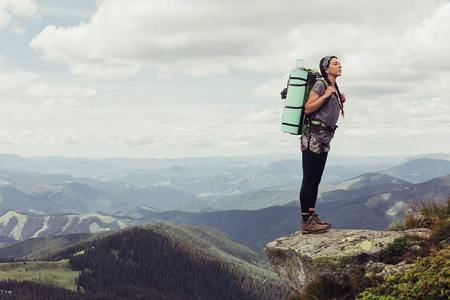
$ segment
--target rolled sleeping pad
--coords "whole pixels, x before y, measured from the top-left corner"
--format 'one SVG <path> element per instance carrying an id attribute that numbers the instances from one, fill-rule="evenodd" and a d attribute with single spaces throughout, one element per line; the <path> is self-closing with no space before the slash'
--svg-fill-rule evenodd
<path id="1" fill-rule="evenodd" d="M 293 69 L 290 76 L 285 104 L 283 112 L 282 121 L 281 131 L 284 132 L 299 135 L 297 134 L 301 134 L 301 126 L 303 126 L 301 120 L 304 114 L 304 105 L 307 99 L 305 99 L 306 92 L 306 85 L 308 76 L 308 72 L 304 69 Z"/>

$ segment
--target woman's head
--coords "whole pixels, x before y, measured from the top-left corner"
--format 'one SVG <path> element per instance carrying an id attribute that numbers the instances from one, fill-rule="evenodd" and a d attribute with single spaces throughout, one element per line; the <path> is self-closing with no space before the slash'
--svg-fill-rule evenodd
<path id="1" fill-rule="evenodd" d="M 330 55 L 330 56 L 323 57 L 320 61 L 319 65 L 320 71 L 323 77 L 327 79 L 329 75 L 333 75 L 331 76 L 337 77 L 341 75 L 341 66 L 339 61 L 337 57 L 335 56 Z"/>

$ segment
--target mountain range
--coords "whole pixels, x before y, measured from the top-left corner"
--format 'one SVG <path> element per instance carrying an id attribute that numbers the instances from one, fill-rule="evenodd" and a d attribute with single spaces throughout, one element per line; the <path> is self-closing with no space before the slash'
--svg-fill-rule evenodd
<path id="1" fill-rule="evenodd" d="M 273 155 L 230 158 L 219 157 L 213 158 L 191 158 L 172 160 L 143 159 L 139 160 L 119 159 L 94 160 L 83 158 L 50 157 L 46 158 L 24 158 L 14 155 L 0 155 L 0 207 L 25 210 L 44 213 L 69 212 L 84 214 L 100 211 L 110 213 L 131 206 L 149 206 L 160 211 L 172 209 L 191 211 L 201 211 L 215 209 L 258 209 L 273 205 L 284 205 L 287 200 L 275 199 L 289 195 L 281 195 L 281 191 L 297 190 L 301 182 L 301 163 L 299 159 L 285 158 L 292 156 Z M 335 164 L 332 158 L 326 169 L 321 187 L 322 191 L 333 190 L 337 184 L 366 173 L 384 174 L 411 183 L 419 183 L 450 173 L 450 155 L 441 154 L 397 160 L 375 158 L 367 159 L 355 158 L 352 165 L 344 158 L 334 158 L 337 163 L 342 162 L 347 164 Z M 272 204 L 258 204 L 254 202 L 246 207 L 223 207 L 216 205 L 223 200 L 254 192 L 274 190 L 280 195 L 275 195 Z"/>
<path id="2" fill-rule="evenodd" d="M 119 159 L 97 160 L 58 157 L 42 158 L 23 158 L 13 155 L 0 155 L 0 167 L 7 168 L 0 171 L 0 235 L 18 241 L 39 237 L 70 234 L 103 232 L 137 225 L 161 222 L 183 225 L 206 225 L 221 230 L 249 247 L 259 250 L 270 240 L 299 228 L 298 207 L 298 192 L 301 178 L 298 174 L 299 162 L 280 155 L 261 157 L 216 158 L 167 160 L 135 160 Z M 338 165 L 330 163 L 326 170 L 326 175 L 320 187 L 317 209 L 321 216 L 332 221 L 334 228 L 382 229 L 401 218 L 409 205 L 422 199 L 433 198 L 443 201 L 449 196 L 450 155 L 440 154 L 401 160 L 396 162 L 385 159 L 355 159 L 353 164 Z M 401 178 L 430 178 L 434 173 L 433 179 L 418 184 Z M 348 178 L 350 173 L 363 170 L 372 171 Z M 76 177 L 85 172 L 93 172 L 91 177 Z M 340 174 L 346 174 L 339 180 L 330 180 Z M 144 185 L 145 178 L 154 178 Z M 137 183 L 138 173 L 142 176 Z M 347 162 L 341 157 L 340 162 Z"/>
<path id="3" fill-rule="evenodd" d="M 0 210 L 0 235 L 19 240 L 40 237 L 81 233 L 94 233 L 122 229 L 130 226 L 162 222 L 187 226 L 209 226 L 222 231 L 241 243 L 260 252 L 267 243 L 280 236 L 287 235 L 296 231 L 300 228 L 298 200 L 288 202 L 283 206 L 270 206 L 255 210 L 231 210 L 200 212 L 186 212 L 174 210 L 166 211 L 157 211 L 148 207 L 132 207 L 120 210 L 111 214 L 97 213 L 83 215 L 71 213 L 62 213 L 46 214 L 10 209 Z M 450 194 L 450 175 L 442 176 L 420 184 L 410 184 L 385 175 L 373 174 L 365 174 L 337 185 L 342 188 L 324 193 L 323 199 L 317 204 L 317 210 L 323 218 L 331 221 L 334 228 L 384 230 L 391 224 L 403 219 L 404 211 L 412 204 L 427 199 L 444 202 Z M 273 203 L 274 190 L 243 194 L 242 202 L 252 198 L 259 203 Z M 226 206 L 235 204 L 238 199 L 233 197 Z M 366 187 L 368 194 L 362 196 L 361 188 Z M 343 194 L 348 195 L 342 200 Z"/>
<path id="4" fill-rule="evenodd" d="M 171 160 L 141 159 L 136 160 L 115 158 L 100 160 L 82 158 L 48 157 L 23 158 L 15 155 L 0 155 L 0 256 L 3 261 L 28 258 L 36 261 L 17 264 L 8 263 L 8 281 L 0 281 L 0 289 L 23 295 L 40 292 L 50 299 L 82 299 L 76 289 L 83 289 L 86 296 L 128 299 L 128 294 L 151 299 L 211 299 L 211 294 L 220 295 L 224 299 L 285 299 L 289 293 L 270 266 L 262 250 L 268 242 L 297 231 L 300 227 L 300 210 L 298 196 L 301 179 L 301 160 L 293 155 L 274 154 L 249 157 L 228 157 L 190 158 Z M 446 201 L 450 194 L 450 154 L 437 154 L 411 158 L 387 157 L 331 157 L 321 184 L 316 210 L 321 218 L 332 223 L 334 229 L 364 229 L 383 230 L 401 220 L 406 212 L 422 201 Z M 36 268 L 42 274 L 51 274 L 43 278 L 30 277 L 33 284 L 22 278 Z M 39 284 L 43 281 L 55 286 L 67 285 L 61 289 Z"/>
<path id="5" fill-rule="evenodd" d="M 69 175 L 57 175 L 53 174 L 47 175 L 25 171 L 0 170 L 0 207 L 26 210 L 43 213 L 66 212 L 88 213 L 99 211 L 113 211 L 129 206 L 139 206 L 150 205 L 156 209 L 165 210 L 174 208 L 197 200 L 196 196 L 170 187 L 158 186 L 135 187 L 125 183 L 107 182 L 85 178 L 76 178 Z"/>

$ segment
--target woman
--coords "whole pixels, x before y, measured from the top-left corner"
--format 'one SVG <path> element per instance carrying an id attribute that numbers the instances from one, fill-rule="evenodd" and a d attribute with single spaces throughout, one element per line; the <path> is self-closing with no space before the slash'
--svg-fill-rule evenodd
<path id="1" fill-rule="evenodd" d="M 308 126 L 304 134 L 301 138 L 303 177 L 300 193 L 300 200 L 302 215 L 302 223 L 301 230 L 303 234 L 314 233 L 322 233 L 327 231 L 331 227 L 331 223 L 323 222 L 318 218 L 318 214 L 315 213 L 315 206 L 318 193 L 318 189 L 324 169 L 333 136 L 340 113 L 344 116 L 343 104 L 346 100 L 345 95 L 340 93 L 335 79 L 341 75 L 341 64 L 336 56 L 327 56 L 322 58 L 319 64 L 320 71 L 324 80 L 318 80 L 312 87 L 305 105 L 305 112 Z"/>

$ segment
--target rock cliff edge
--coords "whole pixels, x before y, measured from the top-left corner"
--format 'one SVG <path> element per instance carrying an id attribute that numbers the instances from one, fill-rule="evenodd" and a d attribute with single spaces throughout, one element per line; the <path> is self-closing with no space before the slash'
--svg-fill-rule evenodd
<path id="1" fill-rule="evenodd" d="M 376 261 L 380 254 L 381 250 L 396 239 L 406 234 L 417 235 L 425 237 L 431 233 L 429 229 L 414 229 L 405 231 L 344 230 L 331 230 L 322 234 L 312 234 L 302 235 L 300 231 L 267 244 L 264 250 L 274 268 L 280 277 L 290 288 L 299 293 L 304 285 L 322 276 L 328 276 L 336 282 L 342 282 L 347 275 L 364 270 L 369 275 L 388 276 L 407 267 L 407 264 L 389 265 Z"/>

